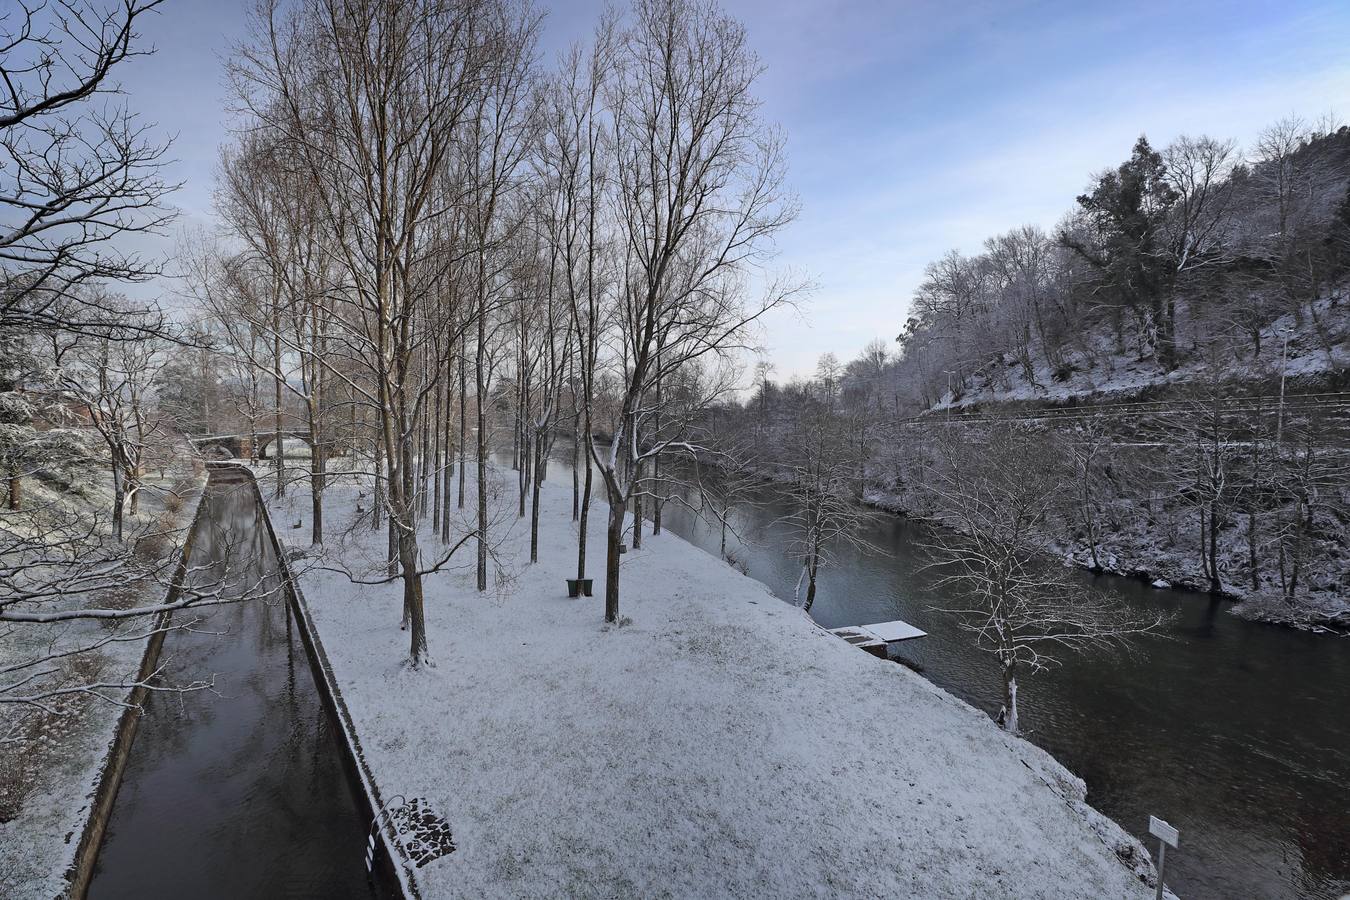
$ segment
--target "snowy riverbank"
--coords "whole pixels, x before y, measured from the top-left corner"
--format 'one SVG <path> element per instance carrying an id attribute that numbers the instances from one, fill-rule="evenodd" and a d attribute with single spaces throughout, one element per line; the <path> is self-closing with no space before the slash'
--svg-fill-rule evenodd
<path id="1" fill-rule="evenodd" d="M 67 694 L 46 703 L 55 715 L 19 704 L 0 705 L 0 898 L 45 900 L 66 894 L 68 878 L 110 752 L 123 707 L 145 651 L 148 620 L 134 619 L 119 623 L 87 621 L 0 626 L 0 667 L 100 643 L 97 649 L 53 661 L 52 674 L 36 685 L 102 684 L 103 700 L 87 694 Z M 180 548 L 193 517 L 205 476 L 194 472 L 193 460 L 184 454 L 163 473 L 146 473 L 138 515 L 128 516 L 128 534 L 146 526 L 163 532 L 163 543 L 150 553 L 164 557 Z M 26 509 L 36 511 L 38 522 L 69 515 L 96 525 L 98 535 L 107 540 L 107 512 L 112 506 L 111 477 L 92 463 L 26 480 Z M 128 579 L 123 590 L 71 595 L 61 602 L 69 606 L 94 605 L 117 608 L 159 602 L 167 588 L 162 578 L 148 577 L 140 582 Z"/>
<path id="2" fill-rule="evenodd" d="M 1141 580 L 1156 586 L 1209 594 L 1208 581 L 1200 571 L 1198 552 L 1183 536 L 1161 534 L 1138 516 L 1125 509 L 1118 528 L 1105 529 L 1098 537 L 1097 566 L 1085 541 L 1065 538 L 1057 543 L 1056 550 L 1065 565 L 1110 575 Z M 1296 606 L 1285 602 L 1279 594 L 1272 562 L 1261 575 L 1262 590 L 1252 590 L 1248 583 L 1231 577 L 1225 579 L 1222 597 L 1236 602 L 1228 610 L 1233 614 L 1247 619 L 1316 631 L 1326 629 L 1343 631 L 1350 626 L 1350 596 L 1334 588 L 1338 580 L 1345 580 L 1344 561 L 1332 554 L 1329 561 L 1342 566 L 1342 571 L 1314 572 L 1322 581 L 1318 590 L 1301 592 Z M 864 495 L 864 503 L 885 513 L 911 518 L 927 518 L 929 512 L 914 492 L 886 492 L 870 488 Z M 1226 572 L 1240 572 L 1246 550 L 1245 520 L 1241 520 L 1221 535 L 1220 558 Z"/>
<path id="3" fill-rule="evenodd" d="M 930 407 L 931 411 L 1019 415 L 1044 408 L 1085 412 L 1100 404 L 1106 409 L 1120 403 L 1184 398 L 1214 381 L 1230 398 L 1316 394 L 1329 398 L 1344 390 L 1350 366 L 1350 320 L 1344 303 L 1350 283 L 1334 284 L 1305 314 L 1285 313 L 1259 329 L 1261 354 L 1254 353 L 1250 342 L 1241 342 L 1215 357 L 1183 342 L 1177 366 L 1166 368 L 1121 346 L 1106 324 L 1079 336 L 1080 346 L 1067 349 L 1060 379 L 1042 358 L 1036 364 L 1034 382 L 1015 364 L 985 366 L 957 398 L 948 393 Z M 1293 602 L 1284 598 L 1280 567 L 1269 520 L 1249 539 L 1251 521 L 1232 496 L 1246 489 L 1233 472 L 1225 472 L 1232 480 L 1224 500 L 1231 505 L 1221 516 L 1217 555 L 1223 596 L 1236 601 L 1230 612 L 1244 618 L 1313 630 L 1350 630 L 1350 558 L 1340 518 L 1333 514 L 1311 529 Z M 1196 511 L 1179 503 L 1160 503 L 1153 511 L 1108 492 L 1096 501 L 1102 504 L 1097 556 L 1101 571 L 1209 594 Z M 923 500 L 891 484 L 873 484 L 867 500 L 879 508 L 907 515 L 922 515 Z M 1058 547 L 1067 564 L 1095 569 L 1086 536 L 1076 523 L 1064 530 Z M 1182 331 L 1193 327 L 1190 301 L 1179 302 Z M 1334 435 L 1338 426 L 1333 406 L 1319 427 Z M 1248 562 L 1253 544 L 1261 548 L 1255 583 Z M 1342 443 L 1329 436 L 1323 453 L 1345 453 Z M 1344 493 L 1321 500 L 1333 509 L 1346 503 Z M 1241 464 L 1230 457 L 1224 464 L 1236 470 Z"/>
<path id="4" fill-rule="evenodd" d="M 382 794 L 424 798 L 449 821 L 459 850 L 416 871 L 425 896 L 863 896 L 1151 897 L 1136 871 L 1152 872 L 1138 843 L 1083 802 L 1083 784 L 1033 745 L 1001 733 L 987 717 L 908 670 L 852 649 L 737 571 L 666 532 L 623 558 L 623 627 L 603 626 L 601 598 L 566 600 L 563 579 L 575 563 L 569 489 L 544 486 L 540 563 L 527 566 L 528 526 L 511 518 L 502 525 L 500 554 L 510 578 L 485 596 L 474 591 L 471 570 L 444 571 L 427 578 L 427 622 L 435 669 L 407 670 L 407 634 L 399 630 L 400 586 L 357 585 L 322 565 L 372 566 L 384 550 L 383 536 L 362 525 L 348 532 L 359 488 L 348 479 L 326 493 L 329 535 L 327 564 L 311 559 L 299 578 Z M 269 500 L 279 536 L 305 541 L 309 498 L 299 483 L 284 501 Z M 602 572 L 603 516 L 592 515 L 592 575 Z"/>

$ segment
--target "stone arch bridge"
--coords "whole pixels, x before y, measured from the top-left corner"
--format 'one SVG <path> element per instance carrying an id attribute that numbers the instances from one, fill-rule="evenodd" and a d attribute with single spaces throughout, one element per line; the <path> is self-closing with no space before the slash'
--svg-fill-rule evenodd
<path id="1" fill-rule="evenodd" d="M 257 458 L 268 459 L 268 451 L 280 438 L 284 445 L 290 442 L 299 441 L 313 448 L 309 432 L 305 429 L 283 429 L 279 431 L 272 429 L 240 434 L 226 433 L 189 436 L 190 442 L 200 453 L 215 449 L 222 450 L 237 458 L 251 458 L 255 449 Z M 344 448 L 329 440 L 322 445 L 326 456 L 332 456 L 342 452 Z"/>

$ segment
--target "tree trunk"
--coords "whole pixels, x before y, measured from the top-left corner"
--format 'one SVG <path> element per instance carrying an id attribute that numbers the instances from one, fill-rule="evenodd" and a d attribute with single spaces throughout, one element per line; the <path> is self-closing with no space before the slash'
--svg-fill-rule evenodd
<path id="1" fill-rule="evenodd" d="M 1090 490 L 1084 480 L 1081 501 L 1084 523 L 1087 534 L 1093 571 L 1100 572 L 1101 568 L 1098 557 L 1094 518 L 1092 514 L 1090 496 Z"/>
<path id="2" fill-rule="evenodd" d="M 586 464 L 583 490 L 579 514 L 577 570 L 577 578 L 583 580 L 586 576 L 586 559 L 589 511 L 593 484 L 593 472 L 590 462 L 589 453 L 581 455 Z"/>
<path id="3" fill-rule="evenodd" d="M 583 459 L 580 429 L 580 411 L 578 407 L 574 412 L 572 476 L 572 520 L 577 521 L 579 517 L 580 505 L 580 467 Z M 589 467 L 589 461 L 587 457 L 586 462 Z"/>
<path id="4" fill-rule="evenodd" d="M 1164 317 L 1162 325 L 1162 339 L 1166 366 L 1170 370 L 1176 367 L 1176 317 L 1175 294 L 1172 290 L 1168 290 L 1164 306 Z"/>
<path id="5" fill-rule="evenodd" d="M 1158 362 L 1165 370 L 1170 371 L 1175 367 L 1175 351 L 1171 319 L 1174 312 L 1174 302 L 1169 295 L 1165 298 L 1161 289 L 1153 293 L 1151 311 L 1156 331 L 1155 336 L 1156 357 Z"/>
<path id="6" fill-rule="evenodd" d="M 1293 535 L 1294 539 L 1290 548 L 1290 572 L 1287 591 L 1287 600 L 1292 606 L 1297 590 L 1297 586 L 1300 575 L 1302 553 L 1305 530 L 1305 499 L 1300 495 L 1295 510 L 1295 527 Z"/>
<path id="7" fill-rule="evenodd" d="M 632 548 L 636 550 L 641 548 L 642 534 L 642 511 L 643 507 L 642 500 L 642 468 L 639 462 L 634 478 L 635 488 L 632 500 L 634 520 L 632 527 Z"/>
<path id="8" fill-rule="evenodd" d="M 137 467 L 129 467 L 126 480 L 127 511 L 130 516 L 135 517 L 139 511 L 140 479 L 140 473 Z"/>
<path id="9" fill-rule="evenodd" d="M 1252 589 L 1259 590 L 1258 563 L 1257 509 L 1259 502 L 1258 488 L 1261 483 L 1261 463 L 1259 433 L 1254 433 L 1252 440 L 1252 465 L 1251 484 L 1249 489 L 1247 541 L 1248 547 L 1248 563 Z"/>
<path id="10" fill-rule="evenodd" d="M 615 498 L 613 489 L 610 493 L 610 511 L 607 536 L 607 560 L 606 575 L 605 622 L 614 623 L 618 622 L 619 597 L 620 554 L 619 548 L 623 541 L 623 525 L 625 514 L 625 501 L 621 498 Z"/>
<path id="11" fill-rule="evenodd" d="M 459 462 L 457 507 L 463 510 L 465 503 L 465 487 L 467 452 L 466 434 L 467 430 L 467 414 L 466 407 L 467 401 L 466 356 L 466 340 L 461 338 L 461 351 L 459 355 L 459 376 L 460 388 L 458 400 L 459 418 L 458 451 Z"/>
<path id="12" fill-rule="evenodd" d="M 275 430 L 274 451 L 277 482 L 275 488 L 275 496 L 279 498 L 285 495 L 284 451 L 282 431 L 283 427 L 283 378 L 281 368 L 281 346 L 279 308 L 274 297 L 273 308 L 273 332 L 275 411 L 274 426 Z"/>
<path id="13" fill-rule="evenodd" d="M 544 441 L 536 435 L 535 444 L 531 506 L 530 563 L 538 563 L 538 551 L 540 512 L 539 505 L 540 501 L 543 466 L 541 456 Z"/>
<path id="14" fill-rule="evenodd" d="M 441 523 L 441 508 L 442 486 L 446 448 L 443 442 L 444 429 L 442 420 L 446 399 L 444 381 L 438 377 L 434 398 L 433 434 L 434 438 L 432 449 L 432 520 L 433 532 L 439 532 Z"/>
<path id="15" fill-rule="evenodd" d="M 1199 519 L 1198 528 L 1200 543 L 1200 552 L 1202 573 L 1206 578 L 1210 578 L 1209 566 L 1207 510 L 1205 504 L 1200 504 L 1197 509 Z"/>
<path id="16" fill-rule="evenodd" d="M 415 483 L 416 509 L 419 518 L 424 518 L 428 511 L 429 465 L 431 461 L 431 434 L 430 411 L 424 403 L 418 418 L 420 422 L 417 427 L 420 433 L 419 450 L 417 458 L 417 478 Z M 423 368 L 423 378 L 427 377 L 425 362 Z"/>
<path id="17" fill-rule="evenodd" d="M 374 463 L 374 482 L 372 504 L 371 530 L 379 530 L 384 512 L 384 503 L 385 485 L 383 477 L 383 442 L 381 434 L 377 431 L 376 437 L 372 440 Z"/>
<path id="18" fill-rule="evenodd" d="M 249 432 L 249 446 L 248 457 L 250 466 L 256 466 L 258 459 L 257 405 L 259 405 L 258 390 L 256 383 L 257 378 L 251 378 L 249 403 L 250 403 L 248 420 Z M 249 371 L 253 371 L 252 366 Z"/>
<path id="19" fill-rule="evenodd" d="M 323 451 L 317 429 L 311 428 L 312 451 L 311 458 L 311 496 L 312 516 L 311 541 L 313 545 L 320 545 L 324 542 L 323 521 L 323 495 L 326 485 L 326 455 Z"/>
<path id="20" fill-rule="evenodd" d="M 517 390 L 516 404 L 517 410 L 513 431 L 512 454 L 512 467 L 513 471 L 521 472 L 521 458 L 522 413 L 520 410 L 522 394 Z"/>
<path id="21" fill-rule="evenodd" d="M 1257 546 L 1257 519 L 1256 514 L 1253 509 L 1248 515 L 1248 560 L 1251 582 L 1253 590 L 1259 590 Z"/>
<path id="22" fill-rule="evenodd" d="M 452 408 L 450 375 L 447 371 L 446 376 L 447 381 L 444 402 L 443 435 L 442 442 L 443 456 L 442 497 L 440 503 L 441 510 L 440 535 L 443 543 L 448 543 L 450 534 L 450 509 L 453 477 L 455 473 L 455 457 L 456 449 L 452 441 Z"/>
<path id="23" fill-rule="evenodd" d="M 1020 733 L 1019 728 L 1017 700 L 1016 666 L 1014 662 L 1005 662 L 1003 667 L 1004 681 L 1004 705 L 999 717 L 999 722 L 1005 731 L 1014 734 Z"/>
<path id="24" fill-rule="evenodd" d="M 808 584 L 806 598 L 805 602 L 803 606 L 803 611 L 809 612 L 814 602 L 816 591 L 818 564 L 818 552 L 813 550 L 808 563 Z"/>
<path id="25" fill-rule="evenodd" d="M 477 324 L 476 391 L 476 418 L 477 430 L 476 439 L 477 461 L 477 556 L 476 564 L 477 588 L 480 592 L 487 591 L 488 520 L 486 420 L 485 409 L 487 400 L 485 375 L 486 333 L 486 320 L 485 300 L 481 300 Z"/>
<path id="26" fill-rule="evenodd" d="M 112 466 L 113 486 L 113 503 L 112 526 L 114 539 L 120 542 L 123 538 L 124 502 L 125 502 L 124 479 L 121 464 L 114 450 Z"/>
<path id="27" fill-rule="evenodd" d="M 660 535 L 662 530 L 662 517 L 663 499 L 660 461 L 661 457 L 659 453 L 653 457 L 653 482 L 655 487 L 654 491 L 652 532 L 653 536 Z"/>
<path id="28" fill-rule="evenodd" d="M 518 518 L 523 518 L 526 513 L 526 500 L 528 491 L 532 481 L 532 443 L 530 431 L 525 431 L 519 436 L 518 459 Z"/>
<path id="29" fill-rule="evenodd" d="M 8 508 L 13 511 L 19 511 L 22 507 L 22 498 L 21 477 L 15 473 L 8 476 Z"/>
<path id="30" fill-rule="evenodd" d="M 401 513 L 406 525 L 398 528 L 398 560 L 403 572 L 404 592 L 404 614 L 410 633 L 410 664 L 415 669 L 425 663 L 430 664 L 425 628 L 423 591 L 420 575 L 417 570 L 418 556 L 414 530 L 410 526 L 412 522 L 410 509 Z"/>
<path id="31" fill-rule="evenodd" d="M 1217 553 L 1218 533 L 1218 516 L 1215 503 L 1211 502 L 1209 518 L 1209 562 L 1210 592 L 1217 595 L 1223 591 L 1219 574 Z"/>

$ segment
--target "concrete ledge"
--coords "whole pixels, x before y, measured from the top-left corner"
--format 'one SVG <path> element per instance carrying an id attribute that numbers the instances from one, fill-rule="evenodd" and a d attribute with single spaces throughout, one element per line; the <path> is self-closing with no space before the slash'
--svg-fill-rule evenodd
<path id="1" fill-rule="evenodd" d="M 337 734 L 344 736 L 341 744 L 344 767 L 353 786 L 357 788 L 358 799 L 369 824 L 374 820 L 384 802 L 372 775 L 349 712 L 333 673 L 297 579 L 292 572 L 254 474 L 246 465 L 232 463 L 217 463 L 220 468 L 230 467 L 245 474 L 251 484 L 282 574 L 288 606 L 295 615 L 322 703 Z M 407 900 L 422 900 L 412 866 L 393 832 L 391 825 L 386 821 L 379 830 L 381 852 L 375 853 L 375 864 L 379 874 L 379 885 Z"/>
<path id="2" fill-rule="evenodd" d="M 172 615 L 168 612 L 160 612 L 154 619 L 155 632 L 147 641 L 137 676 L 138 683 L 127 696 L 130 707 L 124 709 L 118 721 L 110 749 L 105 759 L 86 824 L 83 828 L 73 864 L 67 874 L 69 885 L 67 896 L 75 900 L 82 900 L 86 896 L 111 812 L 122 781 L 142 713 L 140 707 L 149 692 L 143 685 L 157 669 L 166 632 L 162 630 Z M 174 603 L 180 594 L 202 515 L 202 494 L 199 498 L 164 603 Z"/>

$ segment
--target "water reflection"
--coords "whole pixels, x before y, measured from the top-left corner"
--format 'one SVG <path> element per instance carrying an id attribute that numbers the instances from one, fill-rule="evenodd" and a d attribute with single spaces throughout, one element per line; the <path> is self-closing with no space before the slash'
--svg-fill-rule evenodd
<path id="1" fill-rule="evenodd" d="M 96 868 L 89 896 L 116 898 L 371 897 L 364 870 L 365 825 L 349 785 L 298 634 L 286 605 L 275 595 L 195 612 L 195 631 L 169 634 L 162 658 L 169 680 L 180 683 L 215 674 L 215 692 L 151 695 L 140 725 Z M 227 597 L 278 584 L 277 565 L 250 485 L 213 473 L 191 561 L 197 583 L 208 584 L 224 576 Z"/>

